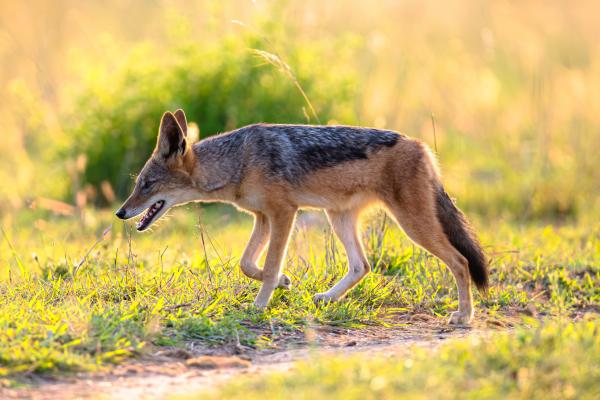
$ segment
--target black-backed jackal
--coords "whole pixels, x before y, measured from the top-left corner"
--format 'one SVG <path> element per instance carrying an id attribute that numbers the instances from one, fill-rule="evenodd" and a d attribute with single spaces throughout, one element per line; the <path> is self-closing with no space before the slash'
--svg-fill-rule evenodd
<path id="1" fill-rule="evenodd" d="M 453 273 L 458 287 L 459 309 L 451 315 L 450 323 L 468 324 L 473 314 L 471 282 L 484 291 L 488 285 L 487 261 L 475 235 L 464 216 L 443 189 L 434 157 L 424 144 L 392 131 L 356 127 L 295 125 L 255 124 L 193 143 L 188 143 L 186 117 L 181 109 L 173 113 L 167 112 L 162 116 L 156 148 L 138 176 L 133 192 L 116 214 L 121 219 L 132 218 L 147 210 L 138 223 L 137 229 L 142 232 L 174 205 L 195 201 L 215 201 L 231 203 L 253 214 L 256 221 L 249 242 L 241 258 L 240 265 L 244 274 L 263 283 L 254 303 L 257 307 L 266 307 L 276 287 L 289 288 L 291 280 L 280 271 L 297 210 L 304 207 L 325 209 L 333 229 L 344 246 L 348 257 L 348 273 L 327 292 L 314 295 L 316 302 L 327 302 L 339 300 L 371 270 L 359 237 L 357 223 L 361 212 L 374 203 L 383 205 L 413 241 L 441 259 Z M 257 261 L 268 243 L 268 250 L 263 269 L 257 267 Z"/>

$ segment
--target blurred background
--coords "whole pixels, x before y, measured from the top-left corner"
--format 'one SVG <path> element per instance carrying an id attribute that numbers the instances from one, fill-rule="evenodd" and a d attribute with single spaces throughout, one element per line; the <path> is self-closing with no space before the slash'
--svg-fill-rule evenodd
<path id="1" fill-rule="evenodd" d="M 75 215 L 89 208 L 110 206 L 126 196 L 133 184 L 133 178 L 154 147 L 159 120 L 164 111 L 183 108 L 204 137 L 255 122 L 274 122 L 366 125 L 397 130 L 427 142 L 438 153 L 447 189 L 470 214 L 521 221 L 569 221 L 600 210 L 600 172 L 597 152 L 600 147 L 600 4 L 596 1 L 483 1 L 479 0 L 423 1 L 296 0 L 282 1 L 241 0 L 223 1 L 107 0 L 98 3 L 69 0 L 0 1 L 0 217 L 7 225 L 18 211 L 34 208 L 57 215 Z"/>

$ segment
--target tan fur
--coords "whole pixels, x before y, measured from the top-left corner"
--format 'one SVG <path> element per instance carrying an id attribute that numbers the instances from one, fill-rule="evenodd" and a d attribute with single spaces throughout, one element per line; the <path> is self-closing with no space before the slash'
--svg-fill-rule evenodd
<path id="1" fill-rule="evenodd" d="M 315 302 L 338 301 L 371 270 L 360 241 L 358 222 L 361 213 L 374 203 L 382 204 L 402 227 L 413 241 L 444 261 L 455 277 L 459 293 L 459 311 L 452 315 L 451 323 L 468 323 L 473 314 L 470 282 L 467 261 L 449 242 L 436 215 L 434 185 L 439 179 L 435 159 L 427 148 L 417 141 L 402 140 L 392 147 L 379 150 L 376 155 L 365 160 L 350 161 L 310 173 L 298 186 L 271 179 L 261 170 L 250 166 L 240 186 L 226 186 L 217 190 L 205 190 L 211 178 L 219 172 L 189 151 L 167 162 L 168 175 L 151 178 L 161 180 L 160 193 L 172 205 L 193 201 L 217 201 L 230 203 L 253 214 L 255 219 L 254 229 L 240 262 L 243 273 L 249 277 L 264 282 L 255 300 L 255 306 L 266 307 L 276 287 L 289 288 L 291 280 L 280 271 L 296 213 L 299 208 L 316 208 L 325 209 L 334 231 L 344 246 L 348 257 L 348 272 L 331 290 L 315 295 Z M 138 187 L 124 205 L 135 208 L 149 204 L 141 200 Z M 263 270 L 256 264 L 268 242 L 269 246 Z M 153 157 L 156 162 L 158 149 Z"/>

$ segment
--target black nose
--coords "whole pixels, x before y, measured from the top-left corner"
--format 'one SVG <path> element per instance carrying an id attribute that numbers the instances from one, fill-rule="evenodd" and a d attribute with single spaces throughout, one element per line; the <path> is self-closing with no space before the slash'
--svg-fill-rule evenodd
<path id="1" fill-rule="evenodd" d="M 126 211 L 122 208 L 118 210 L 115 215 L 119 218 L 121 219 L 125 219 L 126 213 Z"/>

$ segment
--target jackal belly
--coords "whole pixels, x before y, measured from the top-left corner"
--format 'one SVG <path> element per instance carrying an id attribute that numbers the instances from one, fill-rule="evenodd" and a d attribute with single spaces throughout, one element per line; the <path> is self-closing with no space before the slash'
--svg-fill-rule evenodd
<path id="1" fill-rule="evenodd" d="M 300 208 L 312 208 L 332 210 L 338 211 L 356 208 L 361 208 L 377 200 L 376 197 L 369 193 L 355 193 L 353 194 L 337 193 L 331 191 L 327 191 L 327 193 L 320 193 L 302 192 L 297 194 L 294 199 Z"/>
<path id="2" fill-rule="evenodd" d="M 369 204 L 377 201 L 377 197 L 372 193 L 364 191 L 359 191 L 352 193 L 345 191 L 338 191 L 333 188 L 321 187 L 320 190 L 294 189 L 286 192 L 268 191 L 259 191 L 246 193 L 235 200 L 235 205 L 245 210 L 260 212 L 273 203 L 273 196 L 277 197 L 279 201 L 287 202 L 294 205 L 299 208 L 310 208 L 334 210 L 344 210 L 359 207 L 363 207 Z"/>

